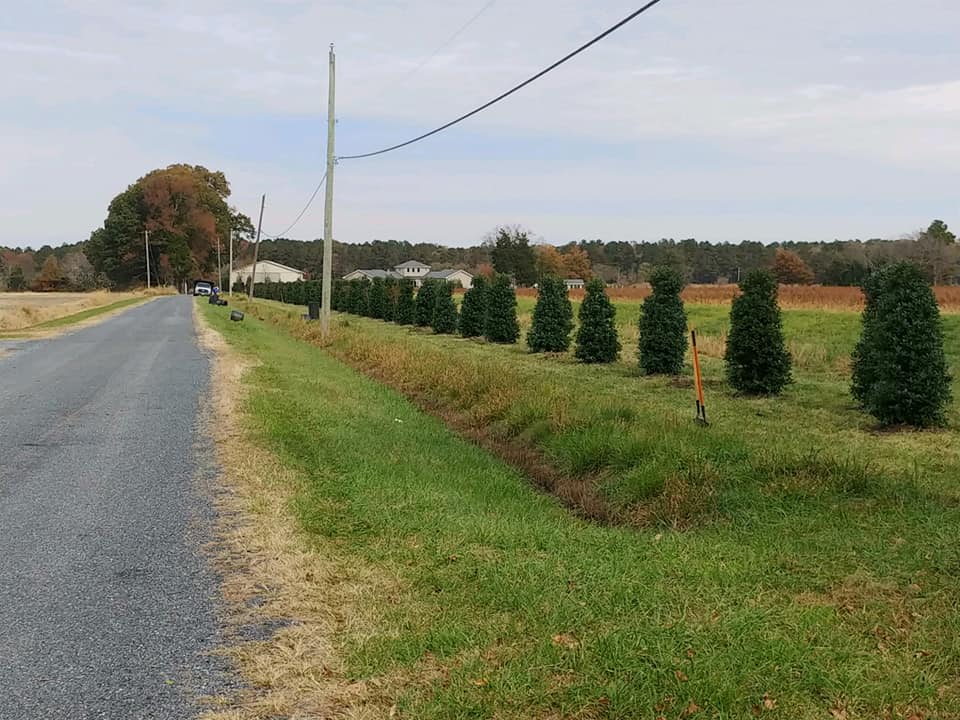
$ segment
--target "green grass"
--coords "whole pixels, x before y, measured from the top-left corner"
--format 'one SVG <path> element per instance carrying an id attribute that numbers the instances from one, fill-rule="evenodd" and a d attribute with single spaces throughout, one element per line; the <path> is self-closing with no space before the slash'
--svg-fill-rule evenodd
<path id="1" fill-rule="evenodd" d="M 26 336 L 32 331 L 60 328 L 67 326 L 110 312 L 117 310 L 139 303 L 144 302 L 145 298 L 137 297 L 122 300 L 106 305 L 88 309 L 77 313 L 58 318 L 20 329 L 9 334 L 0 333 L 2 337 Z"/>
<path id="2" fill-rule="evenodd" d="M 283 311 L 258 305 L 257 311 L 279 322 L 230 323 L 219 309 L 202 304 L 200 309 L 237 349 L 258 358 L 247 406 L 255 436 L 307 482 L 295 502 L 303 525 L 318 541 L 398 580 L 390 597 L 364 596 L 378 621 L 373 631 L 340 636 L 352 678 L 376 678 L 406 672 L 421 678 L 398 698 L 402 716 L 421 718 L 528 718 L 533 717 L 678 718 L 697 705 L 695 717 L 748 718 L 756 705 L 764 718 L 830 718 L 829 710 L 844 708 L 848 718 L 906 717 L 913 710 L 938 718 L 957 718 L 960 662 L 960 512 L 956 503 L 957 447 L 953 433 L 881 435 L 870 432 L 839 391 L 842 379 L 807 376 L 782 400 L 747 401 L 727 396 L 714 384 L 715 426 L 704 431 L 691 425 L 688 389 L 637 377 L 625 366 L 587 368 L 479 343 L 435 337 L 356 318 L 340 319 L 333 351 L 362 364 L 371 345 L 431 360 L 441 351 L 453 368 L 508 376 L 510 385 L 529 383 L 490 422 L 532 430 L 529 441 L 560 445 L 555 461 L 572 463 L 578 442 L 586 470 L 606 451 L 607 486 L 628 508 L 642 487 L 654 494 L 659 468 L 683 470 L 694 485 L 712 472 L 716 514 L 680 533 L 661 528 L 604 527 L 579 520 L 509 466 L 461 439 L 393 390 L 372 381 L 288 333 L 300 326 Z M 550 400 L 569 397 L 567 426 L 539 417 L 536 395 L 549 411 Z M 709 379 L 715 384 L 720 364 L 709 363 Z M 776 701 L 776 709 L 762 709 L 764 694 Z"/>

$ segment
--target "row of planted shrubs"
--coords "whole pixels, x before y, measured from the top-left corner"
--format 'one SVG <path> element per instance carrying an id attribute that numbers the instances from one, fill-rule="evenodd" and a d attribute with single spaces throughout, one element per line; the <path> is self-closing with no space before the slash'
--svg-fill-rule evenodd
<path id="1" fill-rule="evenodd" d="M 866 300 L 862 335 L 853 355 L 852 394 L 862 407 L 885 425 L 903 424 L 924 427 L 943 424 L 951 394 L 939 308 L 934 295 L 921 270 L 910 263 L 898 263 L 873 272 L 864 286 Z M 485 338 L 492 343 L 517 343 L 520 333 L 516 310 L 516 295 L 508 276 L 498 274 L 489 280 L 479 275 L 464 296 L 459 313 L 452 296 L 452 285 L 442 281 L 426 281 L 417 293 L 413 280 L 380 279 L 333 282 L 331 303 L 332 309 L 410 326 L 431 327 L 436 333 Z M 785 344 L 775 278 L 767 271 L 753 271 L 740 284 L 741 293 L 732 303 L 725 356 L 726 376 L 732 387 L 741 393 L 757 395 L 778 395 L 791 381 L 791 358 Z M 656 268 L 651 275 L 652 294 L 643 302 L 639 325 L 639 365 L 646 374 L 678 375 L 682 372 L 688 343 L 687 319 L 681 295 L 684 285 L 681 275 L 669 268 Z M 599 279 L 589 282 L 579 313 L 579 326 L 573 339 L 575 358 L 584 363 L 608 363 L 617 360 L 621 347 L 615 322 L 615 309 Z M 568 352 L 574 327 L 572 305 L 563 279 L 548 277 L 541 282 L 527 343 L 531 352 Z M 320 298 L 320 282 L 265 284 L 257 295 L 300 305 Z"/>

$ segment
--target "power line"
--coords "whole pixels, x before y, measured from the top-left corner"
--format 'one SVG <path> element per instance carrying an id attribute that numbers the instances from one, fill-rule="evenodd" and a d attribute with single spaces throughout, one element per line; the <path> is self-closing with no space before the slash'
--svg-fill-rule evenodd
<path id="1" fill-rule="evenodd" d="M 371 157 L 391 152 L 423 140 L 452 127 L 498 103 L 534 82 L 588 49 L 616 31 L 659 3 L 662 0 L 652 0 L 594 38 L 546 68 L 509 90 L 477 108 L 433 130 L 404 142 L 376 151 L 361 154 L 340 156 L 338 159 L 350 160 Z"/>
<path id="2" fill-rule="evenodd" d="M 402 78 L 401 82 L 408 79 L 419 71 L 433 60 L 471 26 L 495 4 L 496 0 L 488 0 L 485 5 L 447 39 L 435 50 Z"/>
<path id="3" fill-rule="evenodd" d="M 320 190 L 323 186 L 327 178 L 327 174 L 325 172 L 323 176 L 304 207 L 291 224 L 280 233 L 274 235 L 274 234 L 263 233 L 264 237 L 275 239 L 285 236 L 292 228 L 296 226 L 308 210 L 312 204 Z"/>

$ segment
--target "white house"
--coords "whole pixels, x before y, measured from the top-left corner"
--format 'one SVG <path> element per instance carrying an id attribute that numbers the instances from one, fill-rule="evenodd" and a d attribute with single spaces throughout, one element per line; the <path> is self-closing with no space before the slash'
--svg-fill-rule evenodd
<path id="1" fill-rule="evenodd" d="M 578 278 L 573 278 L 564 280 L 567 290 L 580 289 L 584 289 L 585 285 L 585 280 Z"/>
<path id="2" fill-rule="evenodd" d="M 425 279 L 436 279 L 458 284 L 465 289 L 471 288 L 473 276 L 468 272 L 458 269 L 432 270 L 430 266 L 413 260 L 396 265 L 393 270 L 371 269 L 357 269 L 343 276 L 344 280 L 381 278 L 410 279 L 414 281 L 416 287 L 420 287 Z"/>
<path id="3" fill-rule="evenodd" d="M 233 274 L 236 279 L 246 284 L 253 273 L 255 283 L 270 282 L 288 282 L 301 281 L 305 279 L 305 272 L 273 261 L 265 260 L 256 262 L 256 269 L 254 274 L 252 264 L 235 270 Z"/>

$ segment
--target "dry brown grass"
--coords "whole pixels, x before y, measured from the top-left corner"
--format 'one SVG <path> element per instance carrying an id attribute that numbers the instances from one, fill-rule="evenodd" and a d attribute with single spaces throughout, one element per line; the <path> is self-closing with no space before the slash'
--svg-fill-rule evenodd
<path id="1" fill-rule="evenodd" d="M 863 309 L 864 298 L 860 289 L 856 287 L 781 285 L 779 293 L 780 306 L 787 308 L 859 311 Z M 738 293 L 737 284 L 721 285 L 688 285 L 681 295 L 686 303 L 728 305 Z M 939 286 L 934 289 L 942 310 L 950 312 L 960 312 L 960 286 Z M 650 287 L 647 283 L 641 285 L 607 288 L 608 297 L 618 300 L 642 300 L 650 294 Z M 519 296 L 536 297 L 536 289 L 522 288 L 517 291 Z M 584 290 L 572 290 L 570 298 L 579 299 L 584 296 Z"/>
<path id="2" fill-rule="evenodd" d="M 146 292 L 128 292 L 116 293 L 105 291 L 98 291 L 90 293 L 0 293 L 0 331 L 21 330 L 34 325 L 68 316 L 87 310 L 111 304 L 130 298 L 148 296 Z M 151 291 L 149 297 L 165 293 Z"/>
<path id="3" fill-rule="evenodd" d="M 218 421 L 212 431 L 222 472 L 221 488 L 218 499 L 218 539 L 211 548 L 222 576 L 228 643 L 221 651 L 233 661 L 248 686 L 227 697 L 207 698 L 201 720 L 242 720 L 340 718 L 359 720 L 391 717 L 398 689 L 413 678 L 394 677 L 352 682 L 345 677 L 341 650 L 346 638 L 371 635 L 378 622 L 378 603 L 372 600 L 397 594 L 398 579 L 345 558 L 330 544 L 302 532 L 290 506 L 299 488 L 296 477 L 282 467 L 277 458 L 254 441 L 242 422 L 243 376 L 251 365 L 228 348 L 221 336 L 206 325 L 194 308 L 201 342 L 215 357 L 211 398 Z M 264 640 L 241 640 L 238 631 L 245 627 L 280 627 Z"/>

